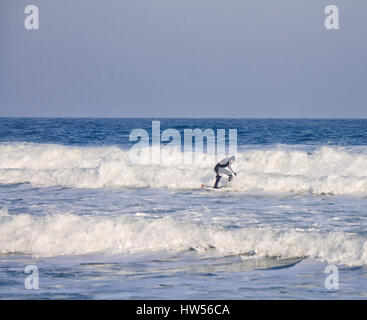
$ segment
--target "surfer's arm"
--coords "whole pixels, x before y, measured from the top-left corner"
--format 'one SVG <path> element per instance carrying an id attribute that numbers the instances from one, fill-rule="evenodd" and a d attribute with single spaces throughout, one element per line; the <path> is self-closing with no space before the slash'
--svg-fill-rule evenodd
<path id="1" fill-rule="evenodd" d="M 234 170 L 232 168 L 230 163 L 229 162 L 228 168 L 236 177 L 236 172 L 234 172 Z"/>

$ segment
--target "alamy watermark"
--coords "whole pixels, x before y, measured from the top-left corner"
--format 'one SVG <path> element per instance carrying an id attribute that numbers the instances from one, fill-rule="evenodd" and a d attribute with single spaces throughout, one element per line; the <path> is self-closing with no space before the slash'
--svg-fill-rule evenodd
<path id="1" fill-rule="evenodd" d="M 325 268 L 324 272 L 329 275 L 325 278 L 324 285 L 327 290 L 338 290 L 339 288 L 339 271 L 337 266 L 333 265 L 329 265 Z"/>
<path id="2" fill-rule="evenodd" d="M 327 16 L 324 22 L 324 25 L 327 30 L 339 30 L 339 9 L 337 6 L 333 5 L 330 5 L 325 8 L 324 13 L 328 15 Z"/>
<path id="3" fill-rule="evenodd" d="M 129 136 L 129 141 L 137 143 L 130 149 L 129 156 L 129 160 L 134 163 L 139 164 L 199 164 L 206 161 L 211 162 L 222 158 L 228 155 L 237 155 L 237 129 L 229 129 L 226 136 L 226 129 L 203 129 L 184 129 L 182 134 L 179 130 L 171 128 L 165 130 L 161 133 L 160 125 L 160 121 L 152 121 L 152 133 L 151 137 L 145 129 L 136 129 L 132 130 Z"/>
<path id="4" fill-rule="evenodd" d="M 39 10 L 38 6 L 34 5 L 26 5 L 24 12 L 26 15 L 24 22 L 25 30 L 39 30 Z M 324 10 L 324 14 L 327 15 L 324 21 L 324 27 L 328 30 L 339 30 L 339 8 L 335 5 L 328 5 Z"/>
<path id="5" fill-rule="evenodd" d="M 25 29 L 28 30 L 39 30 L 39 10 L 37 6 L 35 5 L 27 5 L 25 8 L 24 12 L 26 15 L 24 22 Z"/>
<path id="6" fill-rule="evenodd" d="M 27 290 L 35 289 L 39 289 L 39 276 L 38 267 L 34 265 L 27 265 L 24 270 L 25 274 L 31 274 L 25 278 L 24 285 Z"/>

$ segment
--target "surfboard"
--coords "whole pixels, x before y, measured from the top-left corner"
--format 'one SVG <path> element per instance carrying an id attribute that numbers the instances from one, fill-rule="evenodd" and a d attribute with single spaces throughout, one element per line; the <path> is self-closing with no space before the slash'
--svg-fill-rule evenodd
<path id="1" fill-rule="evenodd" d="M 205 190 L 214 191 L 218 191 L 223 188 L 225 187 L 212 188 L 214 187 L 203 185 L 201 185 L 201 189 Z"/>

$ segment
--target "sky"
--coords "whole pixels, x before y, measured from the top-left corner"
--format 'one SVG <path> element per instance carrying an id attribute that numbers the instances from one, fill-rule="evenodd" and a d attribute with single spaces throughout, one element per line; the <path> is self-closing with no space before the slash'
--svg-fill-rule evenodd
<path id="1" fill-rule="evenodd" d="M 157 117 L 304 118 L 367 118 L 367 2 L 363 0 L 346 1 L 330 0 L 103 0 L 0 0 L 0 117 Z M 340 16 L 340 30 L 326 30 L 324 23 L 326 16 L 324 10 L 327 5 L 338 5 Z M 24 23 L 26 16 L 24 10 L 27 5 L 36 5 L 39 10 L 39 30 L 26 30 Z"/>

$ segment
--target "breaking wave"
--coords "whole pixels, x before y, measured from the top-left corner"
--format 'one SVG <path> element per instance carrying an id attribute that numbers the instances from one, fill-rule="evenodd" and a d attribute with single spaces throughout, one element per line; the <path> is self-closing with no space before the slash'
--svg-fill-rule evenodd
<path id="1" fill-rule="evenodd" d="M 82 216 L 69 213 L 56 213 L 41 217 L 32 216 L 28 214 L 10 215 L 4 210 L 0 212 L 0 253 L 4 254 L 17 252 L 36 256 L 47 257 L 66 255 L 77 255 L 97 253 L 114 254 L 128 254 L 160 251 L 177 252 L 194 249 L 200 254 L 211 248 L 221 256 L 254 252 L 255 257 L 302 257 L 307 256 L 330 263 L 352 266 L 367 265 L 367 239 L 359 236 L 341 232 L 319 233 L 315 231 L 309 232 L 293 231 L 279 231 L 268 228 L 244 228 L 232 230 L 216 227 L 205 227 L 193 223 L 178 221 L 168 217 L 157 219 L 151 219 L 135 217 Z"/>
<path id="2" fill-rule="evenodd" d="M 198 188 L 201 184 L 212 183 L 214 179 L 213 167 L 215 163 L 215 158 L 198 164 L 186 165 L 178 164 L 183 156 L 181 152 L 174 153 L 169 164 L 161 165 L 153 164 L 141 165 L 129 162 L 129 151 L 110 146 L 100 147 L 76 147 L 56 145 L 18 143 L 16 144 L 0 144 L 0 184 L 29 183 L 35 186 L 60 186 L 80 188 L 124 187 L 137 188 L 143 187 L 180 189 L 189 188 Z M 367 194 L 367 151 L 359 152 L 352 152 L 345 149 L 325 146 L 311 152 L 304 150 L 289 150 L 280 148 L 264 149 L 243 151 L 238 153 L 235 168 L 238 173 L 237 177 L 232 184 L 231 191 L 242 191 L 257 190 L 275 192 L 309 192 L 317 194 L 327 193 L 332 194 Z"/>

